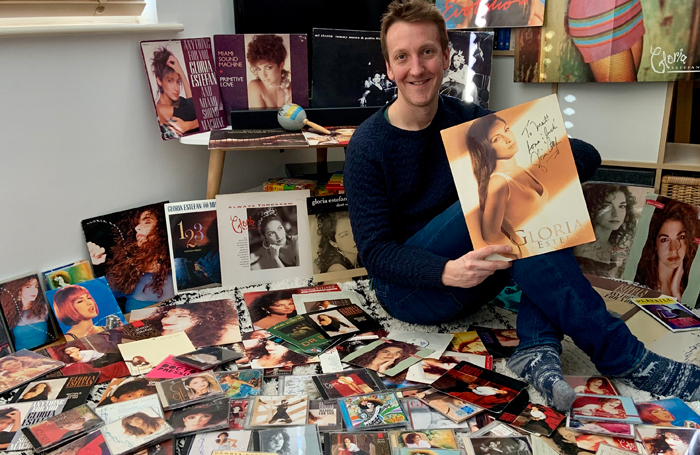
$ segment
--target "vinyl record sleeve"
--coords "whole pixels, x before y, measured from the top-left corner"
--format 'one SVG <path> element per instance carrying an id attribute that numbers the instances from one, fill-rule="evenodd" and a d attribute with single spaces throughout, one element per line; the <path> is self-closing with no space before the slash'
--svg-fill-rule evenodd
<path id="1" fill-rule="evenodd" d="M 542 26 L 545 7 L 545 2 L 529 2 L 525 3 L 513 2 L 495 3 L 488 0 L 481 0 L 466 4 L 455 3 L 447 0 L 436 0 L 436 6 L 446 20 L 448 29 L 477 28 L 485 28 L 538 27 Z"/>
<path id="2" fill-rule="evenodd" d="M 356 304 L 351 304 L 308 313 L 304 315 L 306 319 L 313 322 L 322 332 L 329 339 L 349 334 L 357 334 L 376 330 L 382 328 L 381 324 L 368 314 Z"/>
<path id="3" fill-rule="evenodd" d="M 291 297 L 293 298 L 297 314 L 303 314 L 323 310 L 331 309 L 350 304 L 359 304 L 359 299 L 357 293 L 350 291 L 337 291 L 335 292 L 325 292 L 321 294 L 316 293 L 308 294 L 295 294 Z"/>

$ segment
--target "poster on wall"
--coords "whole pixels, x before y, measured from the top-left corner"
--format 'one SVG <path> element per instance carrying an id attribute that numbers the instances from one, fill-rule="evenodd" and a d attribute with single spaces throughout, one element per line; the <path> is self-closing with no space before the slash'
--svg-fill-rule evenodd
<path id="1" fill-rule="evenodd" d="M 207 37 L 190 39 L 159 41 L 141 41 L 140 46 L 162 139 L 167 140 L 227 127 L 227 119 L 220 93 L 218 79 L 214 67 L 211 38 Z"/>
<path id="2" fill-rule="evenodd" d="M 220 260 L 223 287 L 232 287 L 279 281 L 292 278 L 308 279 L 312 276 L 311 255 L 309 235 L 309 223 L 305 199 L 309 196 L 309 190 L 295 190 L 293 191 L 229 194 L 216 196 L 217 218 L 221 256 Z"/>
<path id="3" fill-rule="evenodd" d="M 228 34 L 226 35 L 214 35 L 214 54 L 224 106 L 224 110 L 227 114 L 234 110 L 261 109 L 274 110 L 292 102 L 303 107 L 309 107 L 308 76 L 307 34 Z"/>
<path id="4" fill-rule="evenodd" d="M 595 237 L 583 196 L 575 164 L 556 95 L 552 95 L 470 121 L 441 131 L 443 141 L 471 238 L 475 249 L 498 244 L 511 245 L 512 253 L 494 259 L 510 260 L 528 257 L 593 241 Z"/>
<path id="5" fill-rule="evenodd" d="M 514 82 L 616 82 L 694 80 L 700 79 L 700 0 L 606 0 L 600 1 L 573 0 L 569 1 L 548 2 L 543 27 L 519 29 L 516 35 Z"/>
<path id="6" fill-rule="evenodd" d="M 526 27 L 542 27 L 545 8 L 545 0 L 506 1 L 502 0 L 435 0 L 435 4 L 444 17 L 448 29 L 477 28 Z"/>

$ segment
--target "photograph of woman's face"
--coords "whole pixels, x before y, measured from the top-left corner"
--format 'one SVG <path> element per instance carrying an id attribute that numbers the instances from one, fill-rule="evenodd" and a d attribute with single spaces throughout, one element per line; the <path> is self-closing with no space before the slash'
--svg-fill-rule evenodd
<path id="1" fill-rule="evenodd" d="M 142 246 L 147 240 L 149 235 L 155 226 L 157 222 L 156 217 L 150 211 L 146 210 L 140 215 L 139 222 L 135 228 L 136 234 L 137 245 Z M 178 97 L 179 95 L 179 87 L 178 89 Z M 175 100 L 178 98 L 176 96 Z"/>
<path id="2" fill-rule="evenodd" d="M 683 262 L 688 249 L 686 230 L 682 222 L 678 220 L 666 220 L 660 228 L 656 241 L 656 247 L 660 263 L 666 267 L 672 269 L 678 268 Z"/>
<path id="3" fill-rule="evenodd" d="M 266 223 L 263 228 L 263 234 L 267 242 L 271 245 L 286 245 L 286 231 L 280 220 L 276 219 L 272 219 Z"/>
<path id="4" fill-rule="evenodd" d="M 288 351 L 288 349 L 280 344 L 272 342 L 268 342 L 265 344 L 265 348 L 268 352 L 270 356 L 275 358 L 284 356 Z"/>
<path id="5" fill-rule="evenodd" d="M 23 303 L 29 303 L 35 301 L 39 293 L 39 284 L 37 279 L 33 278 L 23 285 L 21 290 L 20 297 Z"/>
<path id="6" fill-rule="evenodd" d="M 198 413 L 196 414 L 192 414 L 185 417 L 183 419 L 185 430 L 189 431 L 202 429 L 208 424 L 212 417 L 212 414 L 208 413 Z"/>
<path id="7" fill-rule="evenodd" d="M 184 331 L 195 325 L 197 321 L 188 310 L 175 308 L 168 311 L 165 317 L 161 321 L 163 329 L 162 336 Z"/>
<path id="8" fill-rule="evenodd" d="M 95 318 L 98 314 L 97 306 L 93 297 L 87 291 L 75 297 L 73 301 L 73 305 L 75 309 L 81 317 L 83 320 Z"/>
<path id="9" fill-rule="evenodd" d="M 349 217 L 345 217 L 338 219 L 335 232 L 335 241 L 330 241 L 331 244 L 341 252 L 357 253 L 357 248 L 351 228 Z"/>
<path id="10" fill-rule="evenodd" d="M 272 314 L 283 315 L 287 315 L 295 311 L 295 307 L 294 304 L 293 299 L 283 299 L 275 302 L 268 307 L 268 311 Z"/>
<path id="11" fill-rule="evenodd" d="M 283 448 L 284 444 L 284 436 L 280 431 L 269 438 L 267 446 L 268 451 L 273 452 L 278 452 Z"/>
<path id="12" fill-rule="evenodd" d="M 264 85 L 270 89 L 277 87 L 279 87 L 282 81 L 282 76 L 283 64 L 276 64 L 269 61 L 261 60 L 251 64 L 250 69 L 251 73 L 262 81 Z"/>
<path id="13" fill-rule="evenodd" d="M 513 132 L 506 123 L 500 121 L 495 123 L 493 127 L 489 131 L 489 141 L 492 149 L 495 154 L 497 159 L 511 159 L 518 151 L 518 145 Z"/>
<path id="14" fill-rule="evenodd" d="M 627 202 L 624 192 L 619 191 L 607 196 L 605 206 L 601 209 L 593 221 L 594 224 L 611 231 L 615 231 L 621 227 L 627 214 Z"/>
<path id="15" fill-rule="evenodd" d="M 381 361 L 386 362 L 400 358 L 403 351 L 401 347 L 393 347 L 389 346 L 391 347 L 386 347 L 380 350 L 376 355 L 376 359 Z"/>
<path id="16" fill-rule="evenodd" d="M 144 432 L 143 436 L 152 434 L 156 432 L 161 428 L 159 426 L 155 428 L 151 428 L 141 417 L 136 416 L 130 418 L 127 423 L 135 427 L 140 429 Z"/>
<path id="17" fill-rule="evenodd" d="M 206 392 L 209 387 L 209 383 L 206 378 L 202 377 L 196 377 L 190 381 L 188 386 L 196 392 L 198 393 L 202 393 Z"/>
<path id="18" fill-rule="evenodd" d="M 180 77 L 177 73 L 173 71 L 169 71 L 164 75 L 162 79 L 156 78 L 158 84 L 162 90 L 162 95 L 166 96 L 170 100 L 174 102 L 179 100 L 181 90 L 182 82 Z"/>

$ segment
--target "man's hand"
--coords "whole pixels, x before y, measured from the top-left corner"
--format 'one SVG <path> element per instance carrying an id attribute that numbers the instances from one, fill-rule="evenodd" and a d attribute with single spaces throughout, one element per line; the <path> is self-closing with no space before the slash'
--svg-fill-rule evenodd
<path id="1" fill-rule="evenodd" d="M 509 261 L 491 260 L 485 260 L 485 258 L 493 254 L 497 254 L 508 255 L 512 250 L 511 246 L 503 245 L 492 245 L 481 249 L 472 251 L 455 260 L 451 260 L 447 262 L 443 270 L 442 277 L 442 281 L 443 285 L 464 288 L 470 288 L 479 284 L 498 270 L 508 269 L 511 265 Z"/>

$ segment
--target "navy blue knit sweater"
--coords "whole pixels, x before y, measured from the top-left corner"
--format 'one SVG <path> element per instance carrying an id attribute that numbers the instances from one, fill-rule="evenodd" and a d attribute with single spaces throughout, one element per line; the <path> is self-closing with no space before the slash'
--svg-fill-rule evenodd
<path id="1" fill-rule="evenodd" d="M 390 124 L 380 110 L 363 123 L 354 133 L 347 149 L 344 173 L 344 183 L 348 200 L 352 229 L 361 259 L 371 277 L 378 277 L 399 285 L 415 287 L 442 287 L 441 275 L 448 258 L 436 255 L 420 247 L 404 245 L 405 241 L 459 199 L 439 131 L 491 113 L 476 105 L 464 103 L 453 97 L 440 96 L 439 106 L 435 117 L 428 127 L 419 131 L 402 130 Z M 600 162 L 600 155 L 591 145 L 579 140 L 571 139 L 571 145 L 581 181 L 590 178 Z"/>

